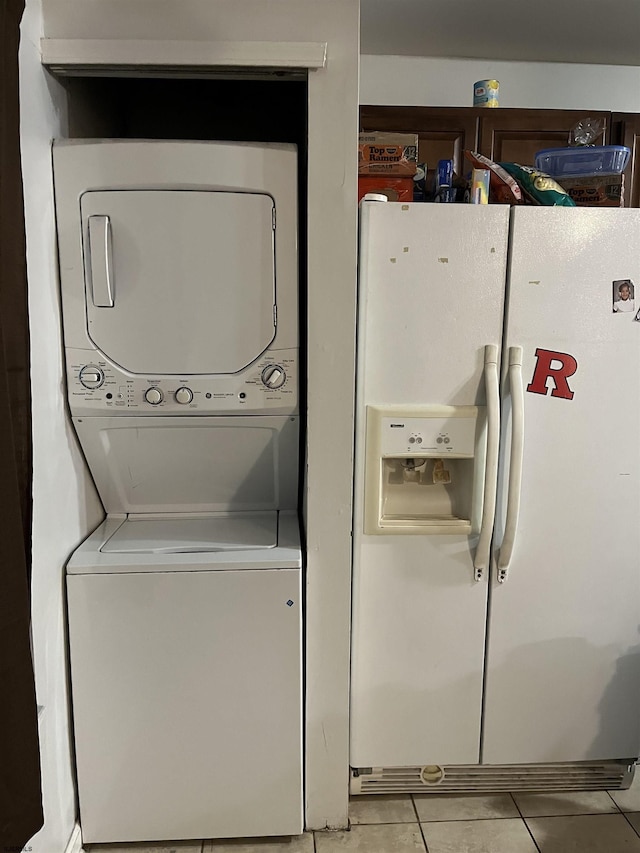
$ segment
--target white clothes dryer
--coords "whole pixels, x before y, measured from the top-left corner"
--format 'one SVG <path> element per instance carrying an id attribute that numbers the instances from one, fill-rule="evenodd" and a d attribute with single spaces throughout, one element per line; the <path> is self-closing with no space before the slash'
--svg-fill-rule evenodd
<path id="1" fill-rule="evenodd" d="M 298 516 L 298 275 L 295 147 L 283 145 L 88 140 L 55 144 L 53 153 L 68 397 L 73 423 L 108 516 L 74 554 L 67 567 L 71 683 L 81 826 L 85 843 L 298 834 L 303 828 L 302 767 L 302 561 Z"/>
<path id="2" fill-rule="evenodd" d="M 74 416 L 113 416 L 298 414 L 298 345 L 297 159 L 294 145 L 227 143 L 81 140 L 53 144 L 55 194 L 69 405 Z"/>

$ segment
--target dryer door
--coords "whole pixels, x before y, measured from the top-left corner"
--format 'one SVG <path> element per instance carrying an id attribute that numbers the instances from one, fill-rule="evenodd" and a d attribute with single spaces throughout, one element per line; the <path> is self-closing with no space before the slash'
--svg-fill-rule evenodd
<path id="1" fill-rule="evenodd" d="M 98 349 L 117 365 L 134 374 L 225 374 L 238 372 L 260 356 L 275 338 L 274 203 L 270 194 L 240 192 L 141 190 L 84 192 L 81 204 L 88 334 Z"/>

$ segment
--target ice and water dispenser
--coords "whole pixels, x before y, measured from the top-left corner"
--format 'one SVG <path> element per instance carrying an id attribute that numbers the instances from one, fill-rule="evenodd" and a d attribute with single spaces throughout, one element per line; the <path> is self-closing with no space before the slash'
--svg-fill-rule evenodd
<path id="1" fill-rule="evenodd" d="M 485 430 L 485 408 L 473 406 L 444 406 L 430 405 L 417 407 L 367 407 L 365 513 L 364 532 L 368 534 L 470 534 L 480 529 L 486 441 Z"/>

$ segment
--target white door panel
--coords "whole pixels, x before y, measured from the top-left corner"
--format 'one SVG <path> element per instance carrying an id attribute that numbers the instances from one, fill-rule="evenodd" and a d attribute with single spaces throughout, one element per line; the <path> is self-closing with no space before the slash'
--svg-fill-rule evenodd
<path id="1" fill-rule="evenodd" d="M 388 203 L 366 203 L 361 207 L 360 304 L 358 355 L 359 398 L 364 405 L 424 404 L 484 405 L 484 388 L 482 380 L 485 344 L 501 344 L 508 224 L 508 209 L 500 205 L 490 208 Z"/>
<path id="2" fill-rule="evenodd" d="M 508 209 L 367 203 L 361 209 L 360 301 L 354 516 L 354 576 L 351 705 L 351 764 L 356 767 L 412 765 L 418 763 L 471 763 L 478 762 L 486 617 L 487 583 L 474 583 L 473 560 L 477 537 L 442 535 L 363 535 L 367 406 L 485 405 L 483 370 L 485 345 L 501 343 L 508 220 Z"/>
<path id="3" fill-rule="evenodd" d="M 508 303 L 506 345 L 523 347 L 525 429 L 520 516 L 508 580 L 503 584 L 493 583 L 490 610 L 483 746 L 483 761 L 490 764 L 595 760 L 637 756 L 640 745 L 640 456 L 640 322 L 634 322 L 634 313 L 613 314 L 612 281 L 629 278 L 640 286 L 640 216 L 637 211 L 548 210 L 515 210 Z M 573 371 L 566 354 L 577 361 L 576 371 L 551 394 L 557 383 L 534 370 L 547 362 L 554 370 L 564 361 Z M 493 544 L 500 546 L 504 528 L 502 511 Z M 506 483 L 508 443 L 503 448 L 502 483 Z M 636 309 L 640 307 L 640 291 L 636 292 Z M 550 362 L 548 352 L 561 354 Z"/>
<path id="4" fill-rule="evenodd" d="M 302 763 L 301 594 L 300 569 L 233 572 L 156 572 L 110 575 L 75 575 L 67 577 L 72 688 L 80 812 L 84 840 L 101 842 L 295 834 L 302 832 Z"/>
<path id="5" fill-rule="evenodd" d="M 354 588 L 354 608 L 351 695 L 351 765 L 356 767 L 425 764 L 476 763 L 479 759 L 479 748 L 487 585 L 474 583 L 472 558 L 476 537 L 430 536 L 367 537 L 360 545 Z"/>

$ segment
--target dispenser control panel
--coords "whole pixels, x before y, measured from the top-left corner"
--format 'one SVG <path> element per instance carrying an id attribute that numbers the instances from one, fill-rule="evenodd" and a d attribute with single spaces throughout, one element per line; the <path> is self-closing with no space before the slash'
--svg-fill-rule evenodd
<path id="1" fill-rule="evenodd" d="M 479 528 L 482 510 L 486 437 L 486 413 L 483 407 L 428 404 L 419 406 L 367 406 L 366 427 L 365 490 L 363 528 L 364 534 L 407 534 L 468 535 Z"/>
<path id="2" fill-rule="evenodd" d="M 380 425 L 382 455 L 386 457 L 410 454 L 417 457 L 439 457 L 450 456 L 460 458 L 472 458 L 475 454 L 477 414 L 473 412 L 465 416 L 403 417 L 382 417 Z"/>

